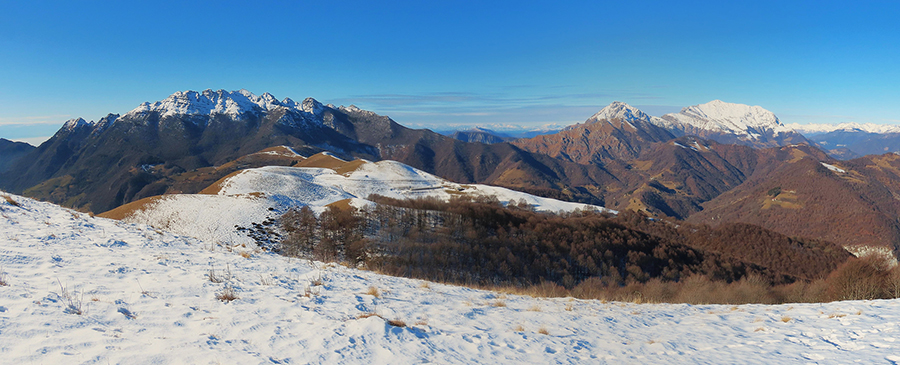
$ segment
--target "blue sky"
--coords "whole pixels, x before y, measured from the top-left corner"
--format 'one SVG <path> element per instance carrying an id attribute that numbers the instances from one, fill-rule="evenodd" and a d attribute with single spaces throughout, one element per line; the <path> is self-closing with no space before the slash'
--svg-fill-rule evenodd
<path id="1" fill-rule="evenodd" d="M 145 101 L 158 101 L 179 90 L 241 89 L 299 100 L 311 96 L 325 103 L 353 105 L 387 115 L 404 125 L 440 128 L 450 125 L 488 124 L 539 125 L 548 123 L 569 124 L 582 121 L 613 100 L 625 101 L 656 116 L 715 99 L 761 106 L 776 113 L 786 123 L 834 123 L 847 121 L 900 124 L 900 6 L 897 2 L 757 1 L 680 2 L 674 1 L 560 2 L 486 1 L 407 1 L 163 2 L 43 1 L 14 2 L 0 0 L 0 138 L 24 139 L 51 135 L 66 119 L 79 117 L 94 121 L 109 113 L 125 113 Z"/>

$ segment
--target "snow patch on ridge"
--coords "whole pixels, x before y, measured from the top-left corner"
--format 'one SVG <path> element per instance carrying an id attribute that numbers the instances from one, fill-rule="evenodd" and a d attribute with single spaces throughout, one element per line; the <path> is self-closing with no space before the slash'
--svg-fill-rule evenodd
<path id="1" fill-rule="evenodd" d="M 842 173 L 846 173 L 846 171 L 833 165 L 828 164 L 823 162 L 820 162 L 823 166 L 834 172 Z"/>

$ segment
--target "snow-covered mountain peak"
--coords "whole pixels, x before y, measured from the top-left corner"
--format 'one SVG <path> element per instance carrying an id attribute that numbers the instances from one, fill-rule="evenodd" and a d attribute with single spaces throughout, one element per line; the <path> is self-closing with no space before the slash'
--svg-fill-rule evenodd
<path id="1" fill-rule="evenodd" d="M 354 105 L 351 105 L 346 107 L 345 106 L 341 106 L 340 109 L 343 110 L 353 112 L 358 112 L 363 111 Z"/>
<path id="2" fill-rule="evenodd" d="M 91 133 L 99 133 L 115 123 L 115 121 L 121 116 L 118 114 L 113 114 L 111 113 L 106 116 L 100 119 L 95 125 L 95 130 Z"/>
<path id="3" fill-rule="evenodd" d="M 767 127 L 771 128 L 783 125 L 775 115 L 775 114 L 759 106 L 751 106 L 743 104 L 729 103 L 718 100 L 714 100 L 707 103 L 683 108 L 680 114 L 686 115 L 695 119 L 706 120 L 715 122 L 719 124 L 740 127 L 748 126 L 757 127 Z"/>
<path id="4" fill-rule="evenodd" d="M 200 92 L 190 90 L 175 92 L 164 100 L 153 103 L 146 102 L 128 113 L 129 115 L 149 112 L 153 111 L 158 112 L 163 116 L 180 115 L 201 115 L 224 114 L 235 117 L 251 112 L 255 112 L 261 110 L 265 111 L 285 106 L 272 95 L 268 93 L 257 96 L 247 90 L 243 89 L 237 91 L 215 90 L 208 89 Z"/>
<path id="5" fill-rule="evenodd" d="M 86 121 L 82 118 L 78 117 L 80 118 L 69 119 L 71 120 L 66 121 L 62 128 L 63 129 L 67 131 L 72 131 L 78 128 L 85 126 L 90 126 L 91 124 Z"/>
<path id="6" fill-rule="evenodd" d="M 719 100 L 714 100 L 709 102 L 684 108 L 678 113 L 667 114 L 656 120 L 660 126 L 672 129 L 695 129 L 732 134 L 740 138 L 748 140 L 759 140 L 764 135 L 794 132 L 791 128 L 787 127 L 771 112 L 759 106 L 753 106 L 742 104 L 730 103 Z"/>
<path id="7" fill-rule="evenodd" d="M 309 113 L 315 115 L 319 115 L 324 109 L 324 105 L 319 102 L 311 97 L 307 97 L 302 103 L 301 108 L 304 112 Z"/>
<path id="8" fill-rule="evenodd" d="M 642 111 L 623 102 L 615 101 L 614 102 L 605 107 L 591 117 L 588 121 L 593 122 L 605 120 L 617 120 L 625 122 L 644 121 L 650 121 L 652 117 Z"/>

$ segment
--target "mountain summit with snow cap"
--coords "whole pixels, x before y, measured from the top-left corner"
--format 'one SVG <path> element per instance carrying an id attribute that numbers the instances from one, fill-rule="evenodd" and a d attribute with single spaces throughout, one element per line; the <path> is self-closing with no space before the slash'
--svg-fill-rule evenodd
<path id="1" fill-rule="evenodd" d="M 753 106 L 742 104 L 730 103 L 719 100 L 714 100 L 707 103 L 684 108 L 678 113 L 672 113 L 664 115 L 660 118 L 654 118 L 652 122 L 671 131 L 674 135 L 696 135 L 701 137 L 715 140 L 721 143 L 733 143 L 765 148 L 801 143 L 810 143 L 805 137 L 781 123 L 775 114 L 759 106 Z"/>

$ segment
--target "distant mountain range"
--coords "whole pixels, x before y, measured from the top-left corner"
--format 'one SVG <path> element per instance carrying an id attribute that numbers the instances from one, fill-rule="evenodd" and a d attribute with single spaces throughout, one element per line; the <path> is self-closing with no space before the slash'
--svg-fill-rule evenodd
<path id="1" fill-rule="evenodd" d="M 900 184 L 893 182 L 895 160 L 888 155 L 839 162 L 761 107 L 715 101 L 685 108 L 681 112 L 653 117 L 623 102 L 613 102 L 583 122 L 553 133 L 517 139 L 484 128 L 447 136 L 425 129 L 409 129 L 384 116 L 352 106 L 325 105 L 309 97 L 299 103 L 287 98 L 280 100 L 267 93 L 258 96 L 246 91 L 180 91 L 161 101 L 143 104 L 123 115 L 111 114 L 94 123 L 79 119 L 67 121 L 53 137 L 37 148 L 0 141 L 0 156 L 7 166 L 0 170 L 0 188 L 99 214 L 145 198 L 174 193 L 195 194 L 231 174 L 251 168 L 294 165 L 302 159 L 272 158 L 258 152 L 282 145 L 304 157 L 327 151 L 339 159 L 392 160 L 456 183 L 495 185 L 543 197 L 608 207 L 612 209 L 641 211 L 649 215 L 707 223 L 747 222 L 789 234 L 828 239 L 844 245 L 898 247 L 900 209 L 893 203 L 900 194 Z M 864 223 L 868 233 L 853 236 L 845 227 Z"/>
<path id="2" fill-rule="evenodd" d="M 20 142 L 16 142 L 0 138 L 0 164 L 0 176 L 19 160 L 21 158 L 36 148 L 28 143 Z"/>

